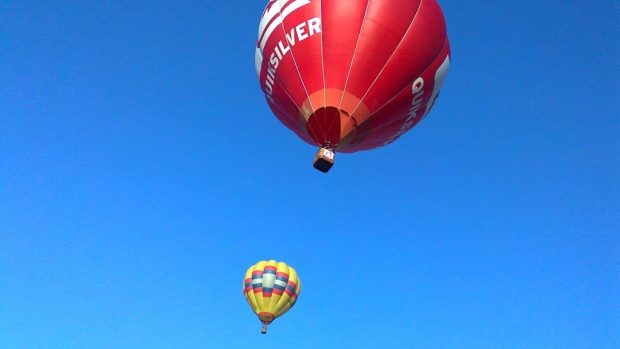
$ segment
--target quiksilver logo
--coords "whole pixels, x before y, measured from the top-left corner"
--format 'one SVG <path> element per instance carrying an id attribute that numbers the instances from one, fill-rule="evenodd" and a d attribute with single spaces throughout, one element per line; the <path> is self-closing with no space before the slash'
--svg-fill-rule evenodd
<path id="1" fill-rule="evenodd" d="M 267 6 L 260 22 L 256 52 L 256 71 L 260 78 L 264 63 L 264 59 L 268 59 L 266 75 L 264 82 L 264 90 L 266 98 L 273 104 L 273 89 L 276 79 L 276 73 L 281 61 L 284 59 L 294 46 L 315 35 L 321 32 L 321 21 L 320 17 L 315 17 L 300 23 L 289 28 L 285 28 L 283 24 L 285 18 L 301 7 L 310 4 L 310 0 L 272 0 Z M 277 41 L 270 53 L 264 54 L 266 44 L 274 32 L 278 28 L 284 31 L 284 37 Z"/>
<path id="2" fill-rule="evenodd" d="M 258 37 L 255 59 L 256 71 L 259 76 L 261 72 L 263 60 L 263 52 L 267 42 L 273 33 L 282 23 L 286 17 L 287 17 L 296 10 L 306 5 L 310 4 L 310 0 L 271 0 L 267 5 L 259 24 Z"/>
<path id="3" fill-rule="evenodd" d="M 425 92 L 424 89 L 424 80 L 421 76 L 415 80 L 412 85 L 412 101 L 405 121 L 397 133 L 388 139 L 383 145 L 387 145 L 399 137 L 414 125 L 416 121 L 428 114 L 439 94 L 441 88 L 445 80 L 450 64 L 450 57 L 448 55 L 435 73 L 434 80 L 434 85 L 432 94 L 426 103 L 426 105 L 423 104 Z M 424 110 L 421 109 L 425 106 Z"/>

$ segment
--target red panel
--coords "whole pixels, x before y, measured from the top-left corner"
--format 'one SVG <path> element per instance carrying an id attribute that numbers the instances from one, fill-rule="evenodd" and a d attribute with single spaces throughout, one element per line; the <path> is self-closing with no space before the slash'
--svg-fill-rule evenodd
<path id="1" fill-rule="evenodd" d="M 415 79 L 414 83 L 410 83 L 390 100 L 376 110 L 364 124 L 360 125 L 356 138 L 348 149 L 341 149 L 341 151 L 350 152 L 375 148 L 392 142 L 419 123 L 430 110 L 435 100 L 438 96 L 449 67 L 450 59 L 449 43 L 446 38 L 443 48 L 426 70 Z"/>
<path id="2" fill-rule="evenodd" d="M 323 45 L 326 87 L 343 90 L 345 86 L 345 82 L 347 77 L 364 18 L 367 8 L 368 0 L 352 1 L 322 0 L 323 38 Z"/>
<path id="3" fill-rule="evenodd" d="M 298 71 L 291 47 L 304 45 L 309 40 L 298 41 L 299 34 L 306 39 L 303 31 L 297 32 L 296 28 L 292 27 L 293 35 L 286 25 L 289 18 L 297 16 L 300 10 L 314 6 L 310 0 L 288 0 L 286 1 L 270 1 L 267 6 L 260 21 L 257 45 L 257 70 L 261 87 L 273 112 L 286 126 L 294 131 L 305 141 L 314 143 L 306 129 L 306 122 L 300 112 L 301 105 L 307 97 L 304 84 Z M 320 59 L 320 51 L 317 51 L 317 59 Z"/>
<path id="4" fill-rule="evenodd" d="M 403 87 L 415 80 L 433 61 L 443 48 L 446 36 L 444 20 L 440 9 L 434 1 L 423 1 L 415 17 L 399 45 L 382 71 L 374 77 L 376 79 L 373 85 L 367 85 L 371 88 L 363 99 L 363 101 L 371 112 L 376 110 L 401 91 Z M 389 122 L 394 120 L 385 120 Z"/>
<path id="5" fill-rule="evenodd" d="M 290 52 L 284 60 L 291 62 L 294 69 L 287 73 L 299 76 L 283 76 L 283 80 L 298 80 L 300 75 L 303 82 L 304 91 L 301 96 L 294 96 L 296 101 L 300 99 L 302 101 L 299 105 L 312 93 L 324 88 L 322 61 L 321 38 L 321 16 L 320 1 L 313 1 L 306 5 L 298 0 L 297 3 L 302 6 L 284 18 L 280 32 L 276 34 L 285 43 L 284 48 L 290 48 Z M 287 6 L 295 6 L 296 1 L 289 1 Z M 287 7 L 283 5 L 283 14 L 286 14 Z M 313 108 L 323 107 L 320 105 Z"/>
<path id="6" fill-rule="evenodd" d="M 356 52 L 353 61 L 346 90 L 361 99 L 401 42 L 403 37 L 417 10 L 419 1 L 395 0 L 371 0 L 368 8 L 367 17 L 364 22 Z"/>

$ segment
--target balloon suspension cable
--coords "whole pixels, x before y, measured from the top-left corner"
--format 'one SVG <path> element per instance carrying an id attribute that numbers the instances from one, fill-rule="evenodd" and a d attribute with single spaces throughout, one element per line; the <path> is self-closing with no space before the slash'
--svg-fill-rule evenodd
<path id="1" fill-rule="evenodd" d="M 335 160 L 335 155 L 334 146 L 333 148 L 328 140 L 320 147 L 314 158 L 313 163 L 313 167 L 321 172 L 326 173 L 331 169 L 334 164 Z"/>

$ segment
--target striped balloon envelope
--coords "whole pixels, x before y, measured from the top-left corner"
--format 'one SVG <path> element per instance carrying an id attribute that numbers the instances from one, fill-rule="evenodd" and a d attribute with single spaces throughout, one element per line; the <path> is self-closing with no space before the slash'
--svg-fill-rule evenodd
<path id="1" fill-rule="evenodd" d="M 391 143 L 420 122 L 433 106 L 442 86 L 450 64 L 450 48 L 443 14 L 436 0 L 271 0 L 267 4 L 260 21 L 255 56 L 256 69 L 263 92 L 272 111 L 282 123 L 308 143 L 321 147 L 329 152 L 316 155 L 333 164 L 333 152 L 353 152 L 372 149 Z"/>
<path id="2" fill-rule="evenodd" d="M 265 334 L 268 326 L 276 319 L 288 311 L 297 301 L 301 288 L 301 282 L 295 269 L 282 262 L 278 262 L 274 260 L 268 261 L 261 261 L 250 267 L 246 273 L 243 285 L 243 293 L 246 300 L 263 325 L 261 332 Z"/>

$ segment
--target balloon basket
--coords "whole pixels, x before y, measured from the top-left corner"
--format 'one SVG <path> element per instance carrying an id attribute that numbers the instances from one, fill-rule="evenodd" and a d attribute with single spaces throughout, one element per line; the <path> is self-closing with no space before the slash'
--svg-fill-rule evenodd
<path id="1" fill-rule="evenodd" d="M 333 167 L 335 159 L 335 154 L 333 150 L 327 148 L 321 147 L 316 154 L 313 161 L 313 167 L 321 172 L 326 173 Z"/>
<path id="2" fill-rule="evenodd" d="M 261 312 L 257 314 L 262 324 L 261 333 L 266 335 L 267 331 L 267 326 L 272 323 L 273 320 L 275 320 L 275 316 L 272 313 L 268 312 Z"/>

